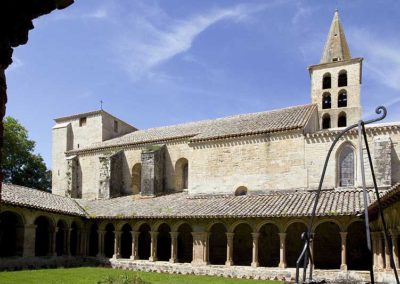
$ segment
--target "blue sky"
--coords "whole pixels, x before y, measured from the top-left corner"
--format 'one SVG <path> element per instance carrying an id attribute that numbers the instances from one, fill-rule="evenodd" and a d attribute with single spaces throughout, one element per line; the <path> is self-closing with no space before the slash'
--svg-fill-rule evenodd
<path id="1" fill-rule="evenodd" d="M 6 114 L 16 118 L 29 130 L 30 138 L 37 141 L 37 150 L 51 168 L 51 128 L 54 124 L 53 118 L 99 109 L 101 99 L 105 110 L 141 129 L 242 113 L 261 111 L 301 104 L 310 103 L 310 84 L 307 66 L 319 62 L 334 11 L 338 7 L 353 58 L 364 57 L 362 96 L 364 117 L 370 117 L 377 104 L 386 104 L 389 108 L 388 121 L 400 120 L 400 1 L 301 1 L 165 0 L 161 1 L 145 0 L 76 0 L 72 6 L 35 20 L 28 45 L 18 47 L 14 53 L 14 63 L 7 71 L 9 101 Z"/>

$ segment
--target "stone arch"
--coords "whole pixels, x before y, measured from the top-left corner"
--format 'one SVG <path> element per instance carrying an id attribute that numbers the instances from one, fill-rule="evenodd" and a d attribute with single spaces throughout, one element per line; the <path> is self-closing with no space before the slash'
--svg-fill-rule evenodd
<path id="1" fill-rule="evenodd" d="M 253 228 L 254 229 L 252 225 L 251 226 L 248 222 L 241 220 L 239 220 L 235 222 L 229 227 L 228 232 L 232 233 L 233 232 L 235 231 L 236 227 L 242 224 L 245 224 L 249 226 L 252 230 L 253 232 Z"/>
<path id="2" fill-rule="evenodd" d="M 313 242 L 313 251 L 315 268 L 320 269 L 339 269 L 341 262 L 341 247 L 340 226 L 335 222 L 331 220 L 320 223 L 316 228 L 314 235 Z"/>
<path id="3" fill-rule="evenodd" d="M 328 72 L 324 74 L 322 80 L 322 89 L 330 89 L 331 87 L 331 74 Z"/>
<path id="4" fill-rule="evenodd" d="M 227 231 L 225 224 L 218 222 L 214 222 L 209 228 L 209 260 L 210 264 L 214 264 L 219 265 L 225 264 L 227 257 L 227 239 L 226 235 Z"/>
<path id="5" fill-rule="evenodd" d="M 51 254 L 51 249 L 52 251 L 51 245 L 52 241 L 51 239 L 51 235 L 54 231 L 54 227 L 51 221 L 48 217 L 44 216 L 40 215 L 42 216 L 37 217 L 35 221 L 36 228 L 35 237 L 35 256 L 46 256 Z"/>
<path id="6" fill-rule="evenodd" d="M 328 92 L 324 92 L 322 96 L 322 109 L 330 109 L 331 107 L 331 94 Z"/>
<path id="7" fill-rule="evenodd" d="M 178 228 L 177 233 L 178 231 L 177 246 L 177 254 L 178 262 L 183 263 L 189 263 L 192 261 L 193 255 L 193 244 L 192 227 L 187 223 L 182 223 Z"/>
<path id="8" fill-rule="evenodd" d="M 188 188 L 189 178 L 189 173 L 188 175 L 189 167 L 188 160 L 185 158 L 181 158 L 176 161 L 175 166 L 175 183 L 176 191 L 181 191 Z"/>
<path id="9" fill-rule="evenodd" d="M 337 123 L 338 127 L 346 127 L 347 125 L 347 117 L 346 112 L 343 112 L 339 113 L 338 117 L 338 121 Z"/>
<path id="10" fill-rule="evenodd" d="M 76 256 L 78 252 L 78 245 L 79 247 L 78 240 L 78 230 L 80 230 L 80 229 L 75 221 L 73 221 L 71 225 L 70 238 L 70 253 L 72 256 Z"/>
<path id="11" fill-rule="evenodd" d="M 296 263 L 298 258 L 299 257 L 304 246 L 304 242 L 301 238 L 302 233 L 307 232 L 307 226 L 304 222 L 300 221 L 292 222 L 287 226 L 286 231 L 286 237 L 285 241 L 286 245 L 286 259 L 288 267 L 296 267 Z"/>
<path id="12" fill-rule="evenodd" d="M 347 92 L 346 90 L 340 90 L 338 94 L 338 98 L 337 102 L 338 104 L 338 108 L 347 107 L 348 103 L 348 99 Z"/>
<path id="13" fill-rule="evenodd" d="M 141 163 L 136 163 L 132 168 L 132 173 L 131 171 L 132 177 L 132 193 L 135 194 L 142 192 L 141 191 Z"/>
<path id="14" fill-rule="evenodd" d="M 138 228 L 139 235 L 138 240 L 138 255 L 139 259 L 149 259 L 150 255 L 151 241 L 151 237 L 150 233 L 151 229 L 150 225 L 146 223 L 142 223 Z"/>
<path id="15" fill-rule="evenodd" d="M 157 259 L 161 261 L 168 261 L 171 257 L 171 238 L 170 231 L 171 233 L 170 227 L 167 223 L 163 223 L 158 226 L 157 247 Z"/>
<path id="16" fill-rule="evenodd" d="M 0 213 L 0 257 L 23 256 L 24 229 L 24 224 L 23 217 L 19 214 L 14 212 L 8 211 L 4 211 Z"/>
<path id="17" fill-rule="evenodd" d="M 114 252 L 114 244 L 115 232 L 115 228 L 113 224 L 112 223 L 108 223 L 105 228 L 104 241 L 104 253 L 105 257 L 110 258 L 113 256 Z"/>
<path id="18" fill-rule="evenodd" d="M 248 191 L 247 187 L 243 186 L 239 186 L 235 191 L 235 196 L 242 196 L 247 195 Z"/>
<path id="19" fill-rule="evenodd" d="M 99 253 L 99 249 L 98 245 L 99 241 L 98 228 L 97 224 L 93 223 L 90 227 L 89 234 L 89 256 L 95 256 Z"/>
<path id="20" fill-rule="evenodd" d="M 347 71 L 343 69 L 344 70 L 341 70 L 338 74 L 338 87 L 344 87 L 348 85 Z"/>
<path id="21" fill-rule="evenodd" d="M 59 219 L 57 223 L 56 232 L 56 247 L 55 252 L 56 250 L 56 255 L 59 256 L 66 254 L 66 246 L 67 238 L 66 240 L 67 234 L 67 230 L 69 230 L 67 222 L 61 219 Z"/>
<path id="22" fill-rule="evenodd" d="M 121 258 L 130 258 L 130 257 L 132 254 L 132 228 L 130 224 L 128 223 L 126 223 L 122 226 L 121 231 L 121 246 L 120 250 Z"/>
<path id="23" fill-rule="evenodd" d="M 356 171 L 356 158 L 355 149 L 353 145 L 349 142 L 344 142 L 338 149 L 336 153 L 336 159 L 337 171 L 336 169 L 337 177 L 337 187 L 351 187 L 355 185 Z"/>
<path id="24" fill-rule="evenodd" d="M 233 245 L 233 263 L 236 265 L 243 265 L 250 266 L 252 261 L 252 245 L 253 247 L 252 235 L 251 235 L 253 231 L 251 226 L 249 224 L 243 222 L 243 223 L 239 224 L 234 228 Z"/>
<path id="25" fill-rule="evenodd" d="M 331 118 L 329 114 L 328 113 L 324 113 L 326 114 L 323 114 L 322 119 L 322 129 L 327 129 L 331 128 Z"/>
<path id="26" fill-rule="evenodd" d="M 255 232 L 260 232 L 260 231 L 264 225 L 269 224 L 273 225 L 277 227 L 279 232 L 282 231 L 282 226 L 279 224 L 271 220 L 266 220 L 261 222 L 255 226 Z"/>
<path id="27" fill-rule="evenodd" d="M 279 231 L 280 233 L 279 227 L 271 223 L 266 223 L 260 227 L 259 231 L 259 245 L 258 249 L 259 265 L 265 267 L 276 267 L 279 265 L 280 255 L 280 242 Z"/>
<path id="28" fill-rule="evenodd" d="M 351 223 L 348 227 L 347 231 L 346 246 L 346 261 L 349 270 L 369 270 L 372 264 L 371 261 L 371 256 L 367 246 L 366 234 L 365 230 L 365 226 L 363 221 L 357 221 Z"/>

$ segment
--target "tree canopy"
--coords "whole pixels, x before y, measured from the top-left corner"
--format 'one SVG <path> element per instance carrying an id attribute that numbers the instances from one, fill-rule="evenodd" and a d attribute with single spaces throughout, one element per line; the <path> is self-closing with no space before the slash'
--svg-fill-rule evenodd
<path id="1" fill-rule="evenodd" d="M 49 191 L 51 190 L 51 171 L 47 169 L 43 159 L 40 155 L 34 153 L 35 147 L 35 141 L 29 140 L 28 135 L 28 131 L 15 119 L 9 116 L 4 119 L 4 145 L 2 150 L 3 152 L 3 168 L 4 182 Z"/>

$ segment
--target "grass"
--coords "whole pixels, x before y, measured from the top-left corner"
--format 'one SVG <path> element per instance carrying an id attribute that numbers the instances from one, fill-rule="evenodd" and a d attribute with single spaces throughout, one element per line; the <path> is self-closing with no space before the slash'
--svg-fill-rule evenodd
<path id="1" fill-rule="evenodd" d="M 254 284 L 259 283 L 269 284 L 276 283 L 283 283 L 279 281 L 266 281 L 256 280 L 236 279 L 219 277 L 207 276 L 183 275 L 161 273 L 143 272 L 138 272 L 112 269 L 108 268 L 93 268 L 68 268 L 33 270 L 6 272 L 0 272 L 0 284 L 31 283 L 38 283 L 42 284 L 51 283 L 57 284 L 78 283 L 98 283 L 99 281 L 103 281 L 110 277 L 120 277 L 124 275 L 132 276 L 136 275 L 148 283 L 158 283 L 167 284 L 178 283 L 182 284 L 187 283 L 194 284 L 203 283 L 222 284 L 234 283 L 243 284 L 250 283 Z"/>

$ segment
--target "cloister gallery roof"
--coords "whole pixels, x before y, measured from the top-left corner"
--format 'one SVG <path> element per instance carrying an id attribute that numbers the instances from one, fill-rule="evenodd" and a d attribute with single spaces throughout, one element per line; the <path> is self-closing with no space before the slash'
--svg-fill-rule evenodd
<path id="1" fill-rule="evenodd" d="M 216 218 L 245 217 L 285 217 L 310 216 L 316 193 L 315 191 L 292 191 L 272 192 L 264 194 L 240 196 L 190 196 L 185 192 L 166 195 L 153 198 L 142 198 L 138 195 L 134 195 L 103 200 L 72 199 L 37 190 L 15 185 L 3 184 L 2 203 L 12 205 L 71 215 L 93 218 L 119 218 L 123 219 L 136 218 Z M 337 189 L 335 190 L 325 190 L 321 192 L 320 200 L 317 210 L 317 216 L 354 215 L 363 211 L 363 202 L 362 189 Z M 399 193 L 400 184 L 396 184 L 389 190 L 381 193 L 384 197 Z M 368 190 L 369 196 L 369 203 L 373 205 L 375 201 L 373 190 Z"/>
<path id="2" fill-rule="evenodd" d="M 145 129 L 132 132 L 123 136 L 95 144 L 89 147 L 70 152 L 79 152 L 129 144 L 151 143 L 182 138 L 190 138 L 190 142 L 196 142 L 226 138 L 284 131 L 304 128 L 309 120 L 313 112 L 317 110 L 315 104 L 304 105 L 268 111 L 237 115 L 220 118 L 161 127 Z"/>

